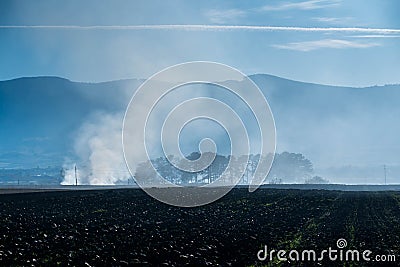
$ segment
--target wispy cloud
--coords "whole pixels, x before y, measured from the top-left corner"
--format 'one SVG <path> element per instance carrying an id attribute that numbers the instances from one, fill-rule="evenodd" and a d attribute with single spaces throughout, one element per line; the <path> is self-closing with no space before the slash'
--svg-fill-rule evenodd
<path id="1" fill-rule="evenodd" d="M 347 37 L 354 38 L 400 38 L 400 35 L 384 35 L 380 34 L 382 35 L 355 35 L 349 36 Z"/>
<path id="2" fill-rule="evenodd" d="M 246 12 L 243 10 L 236 9 L 220 10 L 213 9 L 206 12 L 205 15 L 209 20 L 210 22 L 218 24 L 222 24 L 234 21 L 238 19 L 242 18 L 246 16 Z"/>
<path id="3" fill-rule="evenodd" d="M 320 9 L 339 6 L 341 1 L 337 0 L 307 0 L 309 1 L 295 2 L 287 2 L 276 5 L 267 5 L 262 8 L 262 10 L 267 11 L 279 11 L 295 9 L 300 10 L 311 10 Z"/>
<path id="4" fill-rule="evenodd" d="M 334 49 L 357 48 L 366 48 L 378 46 L 380 45 L 376 43 L 365 43 L 336 39 L 324 39 L 322 40 L 310 41 L 287 43 L 289 44 L 272 45 L 272 46 L 279 49 L 285 49 L 290 50 L 301 51 L 306 52 L 326 48 Z"/>
<path id="5" fill-rule="evenodd" d="M 198 31 L 277 31 L 300 32 L 332 32 L 353 33 L 376 34 L 400 34 L 400 29 L 384 28 L 372 28 L 350 27 L 305 27 L 271 26 L 231 25 L 198 25 L 200 24 L 193 25 L 177 24 L 173 25 L 167 24 L 163 24 L 159 25 L 95 25 L 89 26 L 67 25 L 0 25 L 0 29 L 33 29 L 76 30 L 130 30 L 134 31 L 141 30 L 175 30 Z"/>
<path id="6" fill-rule="evenodd" d="M 350 22 L 350 21 L 354 19 L 351 17 L 314 17 L 313 20 L 318 22 L 330 24 L 346 24 Z"/>

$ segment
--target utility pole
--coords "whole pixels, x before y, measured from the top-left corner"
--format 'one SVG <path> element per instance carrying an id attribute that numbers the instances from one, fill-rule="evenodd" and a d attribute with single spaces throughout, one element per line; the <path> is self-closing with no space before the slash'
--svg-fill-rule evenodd
<path id="1" fill-rule="evenodd" d="M 387 174 L 386 165 L 384 165 L 384 172 L 385 186 L 387 183 Z"/>
<path id="2" fill-rule="evenodd" d="M 75 163 L 75 169 L 74 167 L 75 171 L 75 185 L 77 186 L 78 185 L 77 172 L 77 167 Z"/>
<path id="3" fill-rule="evenodd" d="M 65 180 L 65 172 L 64 168 L 61 168 L 60 173 L 60 181 L 61 179 L 60 183 L 61 182 Z"/>

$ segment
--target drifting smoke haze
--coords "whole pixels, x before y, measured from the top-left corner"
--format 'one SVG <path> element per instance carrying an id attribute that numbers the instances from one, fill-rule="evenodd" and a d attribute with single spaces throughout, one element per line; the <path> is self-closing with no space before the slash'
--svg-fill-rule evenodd
<path id="1" fill-rule="evenodd" d="M 236 141 L 236 151 L 241 155 L 252 153 L 257 154 L 261 153 L 260 148 L 261 138 L 259 128 L 251 109 L 237 96 L 230 92 L 226 88 L 214 85 L 197 83 L 178 87 L 155 103 L 151 92 L 144 97 L 140 103 L 135 103 L 141 106 L 149 106 L 156 104 L 148 117 L 146 134 L 147 154 L 138 152 L 137 147 L 143 146 L 139 138 L 134 136 L 142 129 L 137 129 L 135 124 L 129 126 L 134 128 L 129 131 L 131 135 L 130 141 L 127 145 L 132 147 L 133 154 L 128 156 L 133 160 L 130 165 L 133 176 L 139 163 L 145 162 L 149 157 L 153 159 L 163 156 L 170 155 L 171 148 L 178 145 L 180 150 L 173 153 L 175 159 L 180 158 L 200 149 L 199 145 L 203 139 L 207 138 L 215 142 L 217 153 L 224 155 L 231 155 L 231 149 L 230 140 L 240 140 L 245 137 L 239 129 L 246 127 L 250 146 L 248 149 L 245 142 Z M 96 112 L 87 118 L 74 134 L 74 153 L 77 161 L 67 159 L 64 165 L 66 170 L 65 178 L 62 184 L 67 185 L 75 184 L 75 173 L 74 166 L 77 165 L 78 171 L 78 184 L 103 185 L 110 185 L 127 180 L 131 176 L 125 164 L 123 153 L 121 136 L 124 112 L 111 113 L 103 112 Z M 194 99 L 198 100 L 184 104 L 186 111 L 175 112 L 174 118 L 171 125 L 164 132 L 165 136 L 161 145 L 161 136 L 163 124 L 171 111 L 181 104 Z M 230 106 L 232 112 L 237 112 L 237 118 L 242 121 L 233 125 L 232 114 L 225 111 L 228 106 L 222 109 L 219 103 L 211 105 L 206 101 L 202 101 L 202 97 L 210 97 L 221 103 L 225 103 Z M 198 114 L 203 114 L 205 110 L 209 114 L 218 114 L 219 122 L 206 118 L 200 118 L 193 120 L 186 120 L 187 115 L 192 113 L 191 118 Z M 107 100 L 111 102 L 120 102 L 120 110 L 126 107 L 119 101 L 120 97 L 108 95 Z M 214 147 L 206 144 L 208 142 L 202 144 L 202 152 L 214 152 Z M 130 89 L 123 92 L 130 91 L 132 96 L 134 90 Z M 238 87 L 243 87 L 241 83 L 237 83 Z M 253 102 L 258 99 L 246 99 Z M 178 130 L 179 134 L 171 129 Z M 163 87 L 169 85 L 162 83 Z"/>
<path id="2" fill-rule="evenodd" d="M 316 175 L 321 175 L 334 183 L 382 183 L 383 165 L 388 165 L 388 182 L 393 183 L 398 171 L 396 160 L 397 150 L 397 139 L 400 129 L 394 122 L 400 112 L 396 103 L 400 97 L 396 86 L 357 88 L 329 87 L 295 82 L 264 75 L 256 75 L 251 77 L 260 86 L 269 101 L 274 114 L 277 128 L 277 152 L 289 151 L 303 154 L 313 162 Z M 124 101 L 117 101 L 118 97 L 109 95 L 107 101 L 118 102 L 116 112 L 98 112 L 88 117 L 74 136 L 74 151 L 77 161 L 66 161 L 67 173 L 64 184 L 75 184 L 73 166 L 77 162 L 79 183 L 88 184 L 113 184 L 124 181 L 130 177 L 124 162 L 121 141 L 122 122 L 125 108 L 129 98 Z M 237 112 L 245 124 L 251 143 L 251 153 L 258 154 L 259 138 L 256 123 L 244 103 L 217 86 L 195 84 L 179 87 L 161 99 L 149 117 L 147 137 L 149 156 L 153 159 L 164 155 L 160 142 L 162 124 L 169 111 L 186 100 L 195 97 L 207 96 L 227 103 Z M 203 138 L 209 138 L 215 141 L 218 154 L 229 155 L 230 151 L 229 140 L 226 131 L 214 122 L 207 120 L 193 120 L 182 129 L 179 141 L 183 155 L 187 155 L 194 151 L 198 151 L 198 145 Z M 147 159 L 147 155 L 136 154 L 136 166 Z M 208 107 L 195 104 L 190 108 L 194 112 Z M 166 139 L 173 143 L 178 139 L 167 132 Z M 132 85 L 129 90 L 125 90 L 126 95 L 132 95 L 136 88 Z M 133 142 L 129 144 L 134 148 L 142 144 Z M 141 104 L 149 105 L 150 98 Z M 130 170 L 135 173 L 136 167 Z"/>

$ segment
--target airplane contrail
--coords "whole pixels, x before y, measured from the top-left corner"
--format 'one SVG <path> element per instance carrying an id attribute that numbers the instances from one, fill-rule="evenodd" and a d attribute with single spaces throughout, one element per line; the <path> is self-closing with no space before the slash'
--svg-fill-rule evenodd
<path id="1" fill-rule="evenodd" d="M 276 31 L 309 32 L 353 32 L 368 34 L 400 34 L 400 29 L 380 28 L 345 27 L 307 27 L 273 26 L 262 26 L 240 25 L 204 25 L 198 24 L 194 25 L 176 24 L 168 24 L 164 25 L 93 25 L 89 26 L 69 25 L 0 25 L 0 29 L 45 29 L 88 30 L 175 30 L 198 31 Z"/>

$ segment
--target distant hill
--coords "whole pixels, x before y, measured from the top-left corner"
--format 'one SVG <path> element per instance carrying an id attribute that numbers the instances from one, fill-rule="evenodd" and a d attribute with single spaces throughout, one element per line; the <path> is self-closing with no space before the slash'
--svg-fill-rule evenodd
<path id="1" fill-rule="evenodd" d="M 294 81 L 264 74 L 258 74 L 249 76 L 262 90 L 269 102 L 276 121 L 278 151 L 288 151 L 302 153 L 312 160 L 316 168 L 324 169 L 349 165 L 362 166 L 372 165 L 380 168 L 381 164 L 396 165 L 398 161 L 400 148 L 400 85 L 377 86 L 362 88 L 328 86 Z M 137 79 L 95 83 L 87 83 L 73 82 L 59 77 L 34 77 L 30 78 L 22 78 L 0 82 L 0 168 L 28 167 L 61 165 L 65 157 L 73 156 L 74 135 L 81 125 L 97 112 L 114 113 L 124 111 L 133 93 L 143 81 Z"/>
<path id="2" fill-rule="evenodd" d="M 31 167 L 52 165 L 61 165 L 65 156 L 72 155 L 71 145 L 73 141 L 73 134 L 88 117 L 95 111 L 113 112 L 123 109 L 129 101 L 130 93 L 138 87 L 140 80 L 127 80 L 99 83 L 79 83 L 56 77 L 35 77 L 31 78 L 22 78 L 0 82 L 0 167 Z"/>
<path id="3" fill-rule="evenodd" d="M 317 168 L 328 168 L 333 166 L 337 167 L 346 165 L 375 167 L 379 169 L 379 175 L 382 175 L 382 164 L 399 165 L 398 152 L 400 148 L 400 142 L 397 137 L 400 133 L 400 85 L 375 86 L 363 88 L 329 86 L 292 81 L 268 75 L 262 74 L 250 76 L 262 89 L 268 99 L 275 118 L 278 136 L 278 149 L 299 152 L 303 153 L 313 161 Z"/>

